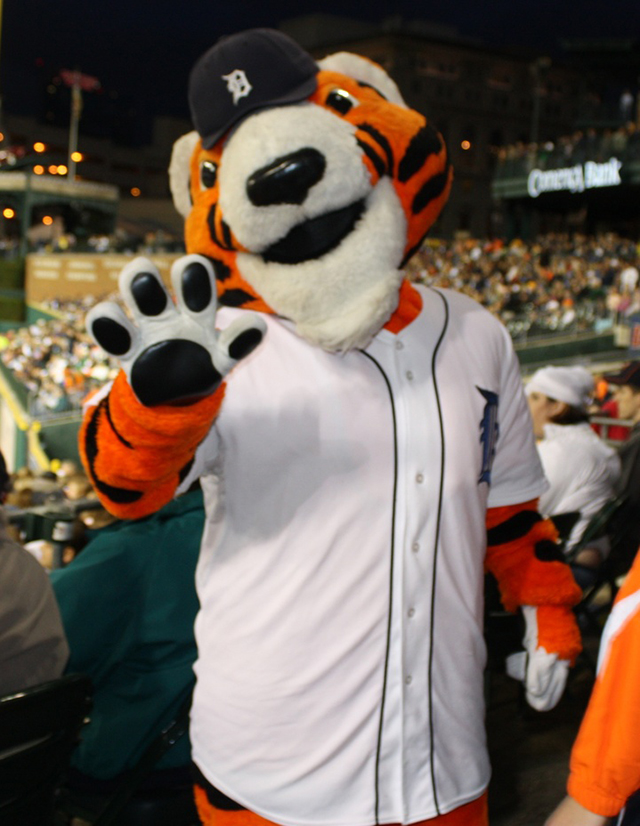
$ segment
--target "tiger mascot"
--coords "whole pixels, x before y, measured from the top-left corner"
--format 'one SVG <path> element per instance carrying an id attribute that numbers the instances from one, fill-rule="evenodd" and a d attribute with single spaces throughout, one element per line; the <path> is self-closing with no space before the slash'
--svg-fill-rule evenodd
<path id="1" fill-rule="evenodd" d="M 527 628 L 521 673 L 530 703 L 541 710 L 556 704 L 581 643 L 571 608 L 581 594 L 557 551 L 555 529 L 535 511 L 544 486 L 513 348 L 505 330 L 487 311 L 460 293 L 409 285 L 402 270 L 447 200 L 453 176 L 443 139 L 422 115 L 406 106 L 396 85 L 380 66 L 354 54 L 338 53 L 317 63 L 288 37 L 271 29 L 254 29 L 222 39 L 199 60 L 190 76 L 190 104 L 196 130 L 176 142 L 169 172 L 174 201 L 186 219 L 186 254 L 170 273 L 175 301 L 149 260 L 134 259 L 120 275 L 124 310 L 115 302 L 96 305 L 86 325 L 97 342 L 122 363 L 118 378 L 88 403 L 80 436 L 84 464 L 105 506 L 121 518 L 142 518 L 200 479 L 208 510 L 196 580 L 201 608 L 196 624 L 198 655 L 191 724 L 197 802 L 203 823 L 300 826 L 371 826 L 375 824 L 486 824 L 489 768 L 484 729 L 483 581 L 485 568 L 496 576 L 506 608 L 523 607 Z"/>

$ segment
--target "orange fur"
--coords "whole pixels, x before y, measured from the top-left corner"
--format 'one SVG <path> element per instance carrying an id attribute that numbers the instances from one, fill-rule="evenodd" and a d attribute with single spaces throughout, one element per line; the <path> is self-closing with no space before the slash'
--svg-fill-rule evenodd
<path id="1" fill-rule="evenodd" d="M 503 604 L 506 610 L 513 611 L 524 605 L 537 607 L 538 644 L 550 653 L 556 653 L 562 658 L 573 662 L 581 649 L 580 634 L 571 608 L 581 599 L 581 590 L 574 580 L 569 566 L 561 561 L 540 561 L 535 554 L 535 544 L 543 540 L 557 541 L 557 531 L 550 519 L 536 522 L 526 534 L 504 544 L 488 547 L 485 562 L 486 569 L 495 576 L 499 586 Z M 494 528 L 521 511 L 536 511 L 537 499 L 524 504 L 490 509 L 487 514 L 487 529 Z"/>
<path id="2" fill-rule="evenodd" d="M 147 409 L 138 401 L 126 380 L 122 371 L 116 379 L 106 402 L 87 411 L 80 431 L 79 442 L 82 462 L 105 508 L 120 518 L 139 518 L 155 511 L 171 500 L 180 481 L 180 472 L 192 458 L 198 445 L 206 435 L 220 407 L 224 394 L 224 384 L 211 396 L 191 405 L 182 407 L 165 405 Z M 141 497 L 134 502 L 124 503 L 115 502 L 100 489 L 105 485 L 141 493 Z M 92 451 L 94 440 L 99 446 L 97 452 Z"/>
<path id="3" fill-rule="evenodd" d="M 401 286 L 398 305 L 396 310 L 384 327 L 389 331 L 396 334 L 409 325 L 419 314 L 422 308 L 422 298 L 415 288 L 405 279 Z"/>
<path id="4" fill-rule="evenodd" d="M 581 596 L 581 590 L 576 584 L 568 565 L 560 561 L 541 561 L 536 558 L 534 549 L 536 543 L 546 539 L 557 542 L 557 532 L 551 520 L 543 520 L 535 523 L 528 533 L 512 541 L 496 546 L 488 547 L 485 563 L 487 570 L 495 576 L 499 584 L 503 603 L 506 609 L 512 611 L 521 605 L 563 605 L 570 606 L 576 604 Z M 523 505 L 489 510 L 487 523 L 492 522 L 494 527 L 502 521 L 496 511 L 516 512 L 520 510 L 535 510 L 530 502 Z"/>
<path id="5" fill-rule="evenodd" d="M 540 605 L 537 610 L 538 645 L 543 648 L 549 653 L 556 653 L 560 659 L 567 660 L 573 665 L 582 648 L 581 636 L 571 608 L 567 606 L 551 605 Z"/>

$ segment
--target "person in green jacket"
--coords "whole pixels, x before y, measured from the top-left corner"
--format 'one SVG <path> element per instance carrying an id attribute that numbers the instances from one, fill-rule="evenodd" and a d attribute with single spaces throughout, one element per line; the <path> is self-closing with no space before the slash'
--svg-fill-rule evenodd
<path id="1" fill-rule="evenodd" d="M 72 759 L 73 767 L 84 777 L 101 781 L 114 779 L 135 765 L 148 745 L 172 719 L 194 682 L 193 664 L 196 654 L 193 626 L 199 606 L 195 588 L 195 571 L 204 521 L 202 492 L 195 489 L 174 500 L 150 517 L 133 521 L 120 521 L 91 533 L 89 543 L 67 567 L 51 572 L 51 579 L 71 652 L 66 671 L 88 673 L 94 685 L 93 710 Z M 190 766 L 190 741 L 186 734 L 161 758 L 155 769 L 175 769 Z"/>

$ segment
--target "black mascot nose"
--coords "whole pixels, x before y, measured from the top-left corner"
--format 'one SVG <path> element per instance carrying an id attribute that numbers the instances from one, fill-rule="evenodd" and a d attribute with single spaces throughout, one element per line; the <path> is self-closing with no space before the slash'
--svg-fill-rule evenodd
<path id="1" fill-rule="evenodd" d="M 326 165 L 325 157 L 317 150 L 307 147 L 279 158 L 255 172 L 249 177 L 246 187 L 249 200 L 256 206 L 268 206 L 278 204 L 300 204 L 304 202 L 311 187 L 323 178 Z"/>

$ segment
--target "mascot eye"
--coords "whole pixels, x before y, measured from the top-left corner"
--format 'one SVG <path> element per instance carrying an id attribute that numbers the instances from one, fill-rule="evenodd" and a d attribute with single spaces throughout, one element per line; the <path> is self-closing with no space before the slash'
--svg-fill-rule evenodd
<path id="1" fill-rule="evenodd" d="M 348 92 L 342 89 L 333 89 L 326 98 L 326 104 L 338 112 L 343 115 L 347 114 L 351 109 L 359 105 L 359 101 Z"/>
<path id="2" fill-rule="evenodd" d="M 217 167 L 215 163 L 206 160 L 202 162 L 201 167 L 200 174 L 202 186 L 207 189 L 213 187 L 215 184 L 217 176 Z"/>

